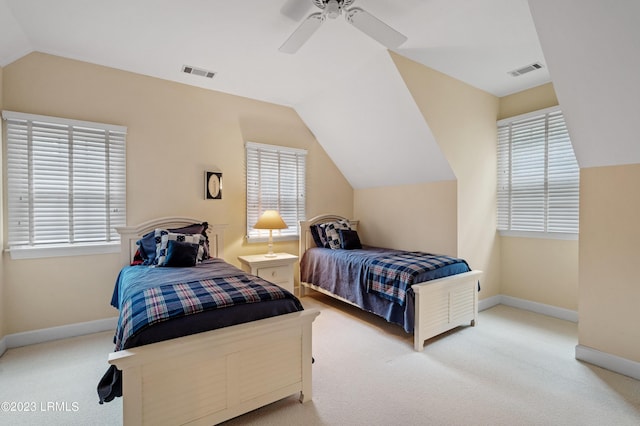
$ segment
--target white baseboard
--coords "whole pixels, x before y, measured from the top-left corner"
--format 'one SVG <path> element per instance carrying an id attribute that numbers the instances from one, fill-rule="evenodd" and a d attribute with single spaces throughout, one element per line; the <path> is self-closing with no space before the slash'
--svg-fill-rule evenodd
<path id="1" fill-rule="evenodd" d="M 478 301 L 478 310 L 481 311 L 488 309 L 500 304 L 502 296 L 498 295 L 496 296 L 492 296 Z"/>
<path id="2" fill-rule="evenodd" d="M 640 380 L 640 363 L 624 358 L 604 352 L 583 345 L 577 344 L 575 350 L 575 358 L 577 359 L 620 374 L 631 377 L 637 380 Z"/>
<path id="3" fill-rule="evenodd" d="M 513 307 L 538 313 L 560 319 L 572 322 L 578 322 L 578 312 L 571 310 L 541 303 L 531 301 L 510 296 L 500 295 L 489 299 L 499 298 L 499 303 L 502 304 Z"/>
<path id="4" fill-rule="evenodd" d="M 583 361 L 614 372 L 640 380 L 640 363 L 578 344 L 575 349 L 575 359 Z M 573 322 L 578 322 L 578 312 L 566 309 L 540 303 L 503 295 L 497 295 L 479 301 L 479 310 L 485 310 L 497 305 L 502 304 Z"/>
<path id="5" fill-rule="evenodd" d="M 115 331 L 117 324 L 117 317 L 103 319 L 60 326 L 7 335 L 0 340 L 0 356 L 8 349 L 56 340 L 111 330 Z"/>

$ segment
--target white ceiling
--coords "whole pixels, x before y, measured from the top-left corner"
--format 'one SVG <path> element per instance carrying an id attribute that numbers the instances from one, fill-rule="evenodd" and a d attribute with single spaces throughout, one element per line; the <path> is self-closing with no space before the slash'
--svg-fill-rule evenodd
<path id="1" fill-rule="evenodd" d="M 549 64 L 549 68 L 554 76 L 554 86 L 565 117 L 579 165 L 583 168 L 640 163 L 640 141 L 638 137 L 637 123 L 640 112 L 640 26 L 637 21 L 640 16 L 640 0 L 618 0 L 614 2 L 603 0 L 564 0 L 560 2 L 550 2 L 546 0 L 530 0 L 531 8 Z"/>
<path id="2" fill-rule="evenodd" d="M 453 174 L 437 146 L 430 131 L 407 93 L 386 49 L 341 18 L 327 21 L 294 56 L 279 52 L 278 48 L 300 23 L 281 13 L 283 7 L 308 4 L 308 13 L 319 10 L 308 0 L 0 0 L 0 66 L 5 66 L 34 50 L 292 107 L 296 110 L 354 187 L 378 186 L 377 171 L 384 167 L 398 184 L 451 179 Z M 395 52 L 497 96 L 503 96 L 548 82 L 550 78 L 526 0 L 356 0 L 352 6 L 362 7 L 409 38 Z M 384 157 L 392 151 L 423 157 L 423 166 L 412 169 L 401 163 L 391 164 Z M 180 72 L 184 64 L 217 72 L 212 80 Z M 508 72 L 535 62 L 543 63 L 544 69 L 517 77 L 510 76 Z M 356 171 L 352 165 L 372 161 L 374 167 Z M 394 114 L 383 106 L 393 105 Z M 348 141 L 350 150 L 340 149 Z"/>

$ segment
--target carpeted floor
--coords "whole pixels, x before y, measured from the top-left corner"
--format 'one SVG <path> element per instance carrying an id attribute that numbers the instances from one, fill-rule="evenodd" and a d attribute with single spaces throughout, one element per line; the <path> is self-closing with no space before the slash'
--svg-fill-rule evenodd
<path id="1" fill-rule="evenodd" d="M 318 308 L 323 311 L 314 323 L 313 401 L 303 405 L 293 396 L 227 422 L 228 425 L 544 425 L 640 425 L 640 382 L 575 360 L 573 352 L 578 339 L 576 324 L 500 305 L 480 313 L 478 326 L 461 328 L 429 342 L 422 353 L 413 352 L 411 336 L 375 317 L 322 296 L 303 298 L 304 306 Z M 32 412 L 0 412 L 0 425 L 119 425 L 122 406 L 121 399 L 99 406 L 94 388 L 106 368 L 106 354 L 112 350 L 111 332 L 92 335 L 8 350 L 0 360 L 0 400 L 34 407 Z"/>

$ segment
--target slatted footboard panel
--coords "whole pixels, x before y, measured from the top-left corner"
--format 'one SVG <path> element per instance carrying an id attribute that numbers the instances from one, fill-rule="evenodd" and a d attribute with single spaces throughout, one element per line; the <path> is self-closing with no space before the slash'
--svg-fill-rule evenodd
<path id="1" fill-rule="evenodd" d="M 311 395 L 311 323 L 320 312 L 314 311 L 304 311 L 299 313 L 291 314 L 145 346 L 115 353 L 110 361 L 123 371 L 123 394 L 124 424 L 174 425 L 191 424 L 216 424 L 301 391 L 301 400 L 309 399 Z"/>
<path id="2" fill-rule="evenodd" d="M 477 296 L 477 284 L 482 272 L 478 270 L 417 284 L 412 286 L 415 293 L 415 314 L 414 337 L 414 347 L 416 351 L 422 351 L 426 340 L 451 329 L 466 324 L 475 325 L 477 318 L 478 307 Z"/>

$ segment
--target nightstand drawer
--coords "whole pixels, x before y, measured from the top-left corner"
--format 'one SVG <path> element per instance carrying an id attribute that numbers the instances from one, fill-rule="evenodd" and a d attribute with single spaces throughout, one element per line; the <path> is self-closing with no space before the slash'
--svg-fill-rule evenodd
<path id="1" fill-rule="evenodd" d="M 256 275 L 279 286 L 284 288 L 294 294 L 294 264 L 299 257 L 286 253 L 277 253 L 273 256 L 259 255 L 245 255 L 237 257 L 241 264 L 242 269 L 251 274 Z"/>
<path id="2" fill-rule="evenodd" d="M 280 267 L 275 267 L 257 268 L 257 275 L 262 278 L 277 284 L 284 282 L 288 282 L 292 275 L 290 266 L 278 266 Z"/>

